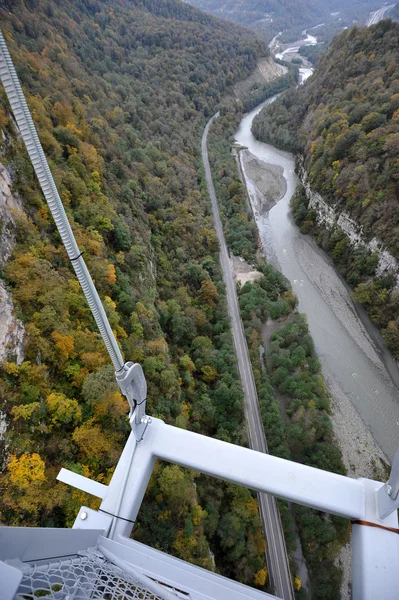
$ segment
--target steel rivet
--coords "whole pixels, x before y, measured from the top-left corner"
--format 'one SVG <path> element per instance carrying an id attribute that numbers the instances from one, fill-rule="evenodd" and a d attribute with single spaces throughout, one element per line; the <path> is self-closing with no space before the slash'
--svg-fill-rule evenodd
<path id="1" fill-rule="evenodd" d="M 82 520 L 86 520 L 88 516 L 87 512 L 82 512 L 80 516 L 80 517 Z"/>

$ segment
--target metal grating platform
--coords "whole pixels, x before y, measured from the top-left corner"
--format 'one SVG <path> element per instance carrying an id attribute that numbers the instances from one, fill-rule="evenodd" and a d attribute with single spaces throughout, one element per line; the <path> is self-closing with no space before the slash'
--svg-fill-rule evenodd
<path id="1" fill-rule="evenodd" d="M 53 562 L 48 564 L 34 564 L 26 569 L 18 591 L 14 600 L 36 600 L 41 597 L 50 600 L 129 600 L 137 599 L 146 600 L 163 600 L 161 596 L 156 595 L 144 587 L 130 575 L 108 561 L 99 552 L 87 552 L 81 557 Z M 190 596 L 167 586 L 164 593 L 173 595 L 177 598 L 185 598 L 189 600 Z"/>

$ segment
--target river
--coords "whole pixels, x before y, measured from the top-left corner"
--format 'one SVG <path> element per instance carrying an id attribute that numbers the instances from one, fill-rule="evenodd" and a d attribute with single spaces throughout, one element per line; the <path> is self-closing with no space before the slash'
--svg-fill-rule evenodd
<path id="1" fill-rule="evenodd" d="M 310 63 L 305 57 L 299 55 L 298 51 L 303 46 L 312 46 L 317 44 L 318 42 L 316 37 L 308 33 L 308 30 L 305 30 L 301 33 L 304 37 L 290 45 L 286 48 L 275 54 L 275 57 L 280 60 L 284 60 L 289 62 L 294 58 L 300 58 L 302 62 L 302 66 L 299 68 L 300 78 L 300 83 L 302 84 L 314 72 Z M 273 38 L 268 47 L 275 51 L 278 46 L 278 37 L 282 34 L 280 33 Z M 309 29 L 314 30 L 324 25 L 324 23 L 321 23 Z"/>
<path id="2" fill-rule="evenodd" d="M 306 314 L 311 334 L 322 365 L 323 371 L 330 388 L 341 392 L 349 399 L 385 455 L 391 460 L 399 444 L 399 408 L 398 389 L 392 382 L 383 362 L 387 356 L 378 350 L 366 327 L 373 333 L 371 324 L 358 317 L 347 287 L 336 272 L 328 256 L 320 250 L 311 238 L 302 234 L 293 222 L 289 209 L 289 201 L 299 181 L 294 171 L 294 159 L 292 155 L 256 140 L 251 133 L 252 120 L 261 111 L 262 105 L 243 117 L 235 136 L 237 143 L 247 148 L 259 159 L 283 168 L 287 186 L 286 194 L 266 215 L 254 214 L 267 260 L 275 264 L 290 281 L 299 301 L 299 311 Z M 255 193 L 242 164 L 250 196 Z"/>

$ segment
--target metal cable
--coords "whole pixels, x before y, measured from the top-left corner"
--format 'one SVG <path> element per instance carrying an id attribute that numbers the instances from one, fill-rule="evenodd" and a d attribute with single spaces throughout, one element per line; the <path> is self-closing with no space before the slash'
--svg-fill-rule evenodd
<path id="1" fill-rule="evenodd" d="M 22 137 L 41 187 L 68 255 L 103 339 L 116 371 L 122 370 L 124 366 L 124 360 L 98 294 L 80 251 L 70 225 L 44 153 L 35 127 L 2 32 L 0 30 L 0 76 Z"/>

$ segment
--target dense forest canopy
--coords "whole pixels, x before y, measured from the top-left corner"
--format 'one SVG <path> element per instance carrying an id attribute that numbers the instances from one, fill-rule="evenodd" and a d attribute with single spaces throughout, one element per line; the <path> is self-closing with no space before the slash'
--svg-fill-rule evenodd
<path id="1" fill-rule="evenodd" d="M 259 58 L 269 55 L 266 46 L 240 27 L 214 19 L 177 0 L 9 0 L 0 8 L 0 21 L 69 218 L 126 359 L 142 363 L 148 382 L 148 412 L 168 422 L 237 443 L 246 443 L 241 393 L 230 335 L 218 257 L 218 245 L 207 198 L 197 176 L 199 140 L 207 118 L 236 81 L 249 76 Z M 129 429 L 126 403 L 115 386 L 113 370 L 58 236 L 15 128 L 4 94 L 0 92 L 1 162 L 9 169 L 25 210 L 15 213 L 16 240 L 15 250 L 3 275 L 11 291 L 15 309 L 25 326 L 24 361 L 19 365 L 12 356 L 2 364 L 0 386 L 1 406 L 9 424 L 5 440 L 9 459 L 1 477 L 0 520 L 6 524 L 59 526 L 72 523 L 81 504 L 94 504 L 86 495 L 54 482 L 61 465 L 106 483 L 110 478 Z M 141 540 L 209 568 L 215 568 L 208 549 L 211 540 L 217 568 L 249 584 L 265 586 L 264 545 L 255 500 L 248 490 L 200 479 L 176 466 L 158 466 L 141 512 L 137 532 Z"/>
<path id="2" fill-rule="evenodd" d="M 340 212 L 345 211 L 358 225 L 366 242 L 377 237 L 395 258 L 399 256 L 399 24 L 385 19 L 373 27 L 346 31 L 336 38 L 325 56 L 319 61 L 315 74 L 302 87 L 284 94 L 254 120 L 253 131 L 256 137 L 285 149 L 303 154 L 305 167 L 313 190 L 320 192 L 324 199 Z M 367 307 L 373 320 L 382 328 L 386 343 L 399 357 L 399 297 L 394 276 L 378 277 L 375 270 L 379 259 L 363 247 L 353 248 L 340 228 L 328 233 L 315 228 L 315 232 L 321 245 L 328 250 L 350 283 L 355 286 L 355 297 Z M 298 222 L 307 233 L 314 230 L 315 212 L 309 211 L 300 191 L 294 202 L 294 211 Z"/>

